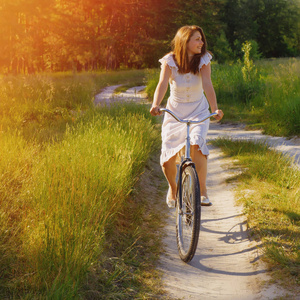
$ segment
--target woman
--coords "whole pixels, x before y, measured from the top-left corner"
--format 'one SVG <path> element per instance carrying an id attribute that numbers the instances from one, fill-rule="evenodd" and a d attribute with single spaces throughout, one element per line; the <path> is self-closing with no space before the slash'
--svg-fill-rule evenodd
<path id="1" fill-rule="evenodd" d="M 170 95 L 166 107 L 183 119 L 199 120 L 209 115 L 209 106 L 213 112 L 218 114 L 214 117 L 218 120 L 221 120 L 223 116 L 223 111 L 218 109 L 216 96 L 211 79 L 211 68 L 210 61 L 212 57 L 207 51 L 207 46 L 205 37 L 202 29 L 197 26 L 184 26 L 178 30 L 172 43 L 173 51 L 169 53 L 159 60 L 161 64 L 161 70 L 159 82 L 156 88 L 152 105 L 150 112 L 152 116 L 160 115 L 159 107 L 170 83 Z M 160 160 L 161 165 L 166 178 L 169 184 L 169 188 L 166 201 L 169 207 L 175 207 L 176 191 L 176 159 L 177 153 L 185 146 L 185 124 L 179 123 L 170 114 L 165 114 L 162 129 L 162 150 Z M 211 204 L 207 194 L 206 184 L 207 168 L 207 157 L 209 153 L 206 143 L 206 137 L 209 125 L 209 118 L 206 122 L 191 126 L 190 134 L 191 140 L 191 156 L 196 166 L 200 185 L 201 195 L 201 205 L 209 205 Z"/>

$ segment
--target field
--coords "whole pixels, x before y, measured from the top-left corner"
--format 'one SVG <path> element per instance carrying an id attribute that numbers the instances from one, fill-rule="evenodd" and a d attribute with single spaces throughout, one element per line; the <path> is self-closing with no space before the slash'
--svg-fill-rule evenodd
<path id="1" fill-rule="evenodd" d="M 0 204 L 0 298 L 33 299 L 73 299 L 88 298 L 92 290 L 99 295 L 111 295 L 111 299 L 124 299 L 136 296 L 142 298 L 154 291 L 158 295 L 159 280 L 154 268 L 160 246 L 156 231 L 147 229 L 146 225 L 152 228 L 161 223 L 159 217 L 144 219 L 147 203 L 135 200 L 136 184 L 152 153 L 159 150 L 159 127 L 151 117 L 147 105 L 124 105 L 111 108 L 94 108 L 93 97 L 105 86 L 123 83 L 130 86 L 147 84 L 147 91 L 151 100 L 157 82 L 158 70 L 132 70 L 115 72 L 42 74 L 26 76 L 6 76 L 0 78 Z M 290 136 L 299 135 L 300 126 L 299 75 L 300 59 L 258 61 L 244 80 L 241 63 L 230 66 L 213 65 L 213 80 L 220 106 L 225 112 L 224 122 L 246 122 L 250 128 L 263 128 L 268 134 Z M 299 213 L 296 209 L 299 202 L 290 202 L 288 208 L 277 207 L 279 197 L 293 197 L 294 201 L 299 201 L 297 174 L 290 171 L 289 167 L 284 168 L 285 177 L 275 186 L 268 186 L 268 176 L 256 177 L 257 167 L 251 174 L 247 173 L 249 161 L 240 161 L 246 169 L 245 178 L 251 180 L 241 187 L 248 189 L 256 185 L 266 192 L 258 197 L 260 202 L 266 204 L 265 199 L 269 199 L 268 211 L 274 212 L 270 218 L 276 220 L 280 218 L 279 227 L 288 226 L 289 232 L 280 232 L 282 239 L 289 239 L 284 247 L 290 252 L 282 251 L 278 254 L 272 245 L 283 242 L 279 239 L 270 242 L 269 253 L 278 259 L 279 270 L 288 268 L 288 274 L 294 278 L 298 276 L 299 262 Z M 250 224 L 262 238 L 270 231 L 274 237 L 281 228 L 265 229 L 259 219 L 253 219 L 259 214 L 252 198 L 240 192 L 245 201 Z M 277 177 L 283 168 L 278 158 L 268 155 L 267 158 L 277 166 L 276 172 L 272 169 L 267 171 Z M 226 142 L 220 142 L 219 147 L 226 147 Z M 238 144 L 236 153 L 243 153 Z M 158 240 L 155 246 L 150 241 L 154 239 Z M 253 161 L 250 150 L 246 154 Z"/>
<path id="2" fill-rule="evenodd" d="M 131 215 L 122 219 L 125 223 L 143 208 L 143 204 L 129 204 L 136 182 L 151 154 L 158 147 L 157 138 L 158 132 L 146 106 L 130 105 L 95 109 L 92 100 L 97 89 L 107 85 L 107 80 L 111 83 L 123 81 L 130 77 L 132 82 L 143 81 L 143 71 L 110 74 L 88 74 L 75 76 L 66 74 L 44 75 L 1 79 L 1 120 L 0 147 L 1 151 L 0 170 L 0 216 L 0 297 L 51 299 L 69 299 L 82 298 L 90 290 L 88 274 L 101 271 L 100 263 L 109 264 L 99 259 L 107 252 L 107 240 L 113 241 L 113 236 L 126 229 L 114 230 L 124 210 L 131 209 Z M 136 227 L 131 229 L 136 233 L 130 238 L 120 237 L 115 243 L 115 255 L 123 255 L 127 260 L 131 254 L 125 255 L 122 251 L 132 252 L 121 247 L 130 248 L 140 247 L 136 240 L 140 236 L 142 217 L 134 221 Z M 104 282 L 98 275 L 98 288 L 109 291 L 113 289 L 114 281 L 124 277 L 123 273 L 108 276 L 103 272 Z M 140 286 L 140 275 L 132 273 L 133 265 L 128 275 L 136 277 L 136 285 Z M 133 259 L 132 264 L 140 265 L 137 259 Z M 134 289 L 134 279 L 131 294 L 137 293 Z M 113 263 L 110 268 L 119 268 Z M 119 242 L 125 245 L 117 247 Z"/>
<path id="3" fill-rule="evenodd" d="M 300 134 L 300 59 L 292 58 L 268 60 L 258 61 L 249 68 L 243 73 L 244 63 L 238 63 L 231 65 L 222 65 L 212 64 L 212 80 L 217 96 L 219 106 L 224 112 L 224 117 L 222 122 L 242 122 L 247 123 L 249 128 L 259 128 L 263 129 L 265 133 L 275 136 L 294 136 Z M 158 81 L 159 74 L 159 70 L 150 70 L 147 74 L 148 83 L 147 87 L 147 91 L 151 98 L 153 97 L 155 88 Z M 165 103 L 168 97 L 167 93 L 163 103 Z"/>

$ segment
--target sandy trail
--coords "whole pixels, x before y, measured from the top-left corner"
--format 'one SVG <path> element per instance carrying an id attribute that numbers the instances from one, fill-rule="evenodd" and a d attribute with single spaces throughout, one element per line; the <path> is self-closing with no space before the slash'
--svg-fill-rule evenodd
<path id="1" fill-rule="evenodd" d="M 98 106 L 104 105 L 109 106 L 113 103 L 120 102 L 146 102 L 146 98 L 147 96 L 143 91 L 145 88 L 145 86 L 141 86 L 133 87 L 129 89 L 122 93 L 115 94 L 114 92 L 118 87 L 122 86 L 122 84 L 118 84 L 120 85 L 109 86 L 103 89 L 102 92 L 96 95 L 94 100 L 94 104 Z"/>
<path id="2" fill-rule="evenodd" d="M 300 169 L 300 138 L 295 137 L 290 139 L 282 137 L 276 137 L 267 135 L 263 135 L 261 130 L 244 130 L 245 125 L 241 125 L 223 124 L 215 122 L 211 122 L 209 131 L 208 136 L 208 140 L 215 139 L 219 137 L 229 138 L 235 140 L 248 140 L 256 142 L 260 142 L 265 143 L 275 150 L 284 153 L 289 156 L 293 159 L 296 166 Z"/>
<path id="3" fill-rule="evenodd" d="M 237 206 L 234 196 L 234 185 L 226 183 L 226 179 L 235 175 L 228 167 L 232 166 L 232 161 L 224 156 L 220 149 L 210 146 L 210 155 L 208 161 L 208 171 L 207 186 L 210 199 L 214 205 L 210 207 L 202 207 L 201 218 L 201 228 L 198 247 L 195 256 L 190 263 L 186 264 L 179 259 L 176 241 L 175 228 L 175 210 L 169 210 L 166 231 L 165 246 L 166 254 L 161 257 L 159 267 L 163 274 L 163 280 L 167 291 L 171 298 L 177 299 L 232 300 L 273 299 L 300 299 L 300 297 L 291 294 L 275 285 L 262 284 L 270 279 L 266 265 L 261 260 L 260 244 L 250 239 L 245 216 L 241 206 Z M 300 167 L 300 144 L 299 139 L 295 138 L 291 140 L 285 138 L 265 136 L 259 130 L 253 131 L 245 131 L 242 125 L 224 125 L 215 122 L 211 122 L 207 139 L 211 140 L 220 137 L 265 142 L 274 149 L 282 152 L 294 158 L 295 166 Z"/>
<path id="4" fill-rule="evenodd" d="M 173 299 L 202 299 L 206 300 L 215 299 L 225 300 L 272 299 L 287 294 L 273 285 L 263 289 L 260 283 L 269 279 L 266 267 L 260 260 L 259 244 L 249 239 L 245 217 L 242 213 L 242 208 L 235 205 L 233 186 L 224 181 L 234 175 L 227 167 L 232 162 L 225 158 L 220 150 L 210 146 L 209 171 L 207 183 L 208 190 L 213 206 L 207 207 L 202 207 L 201 229 L 197 251 L 192 261 L 188 264 L 181 261 L 178 255 L 175 232 L 175 210 L 169 210 L 168 221 L 166 229 L 167 234 L 164 241 L 166 254 L 162 255 L 159 268 L 163 273 L 163 279 L 166 290 Z"/>
<path id="5" fill-rule="evenodd" d="M 261 286 L 263 282 L 269 279 L 267 268 L 261 260 L 260 245 L 254 241 L 250 240 L 245 217 L 242 212 L 242 206 L 236 206 L 234 197 L 233 184 L 227 184 L 225 180 L 234 175 L 228 168 L 233 163 L 222 154 L 221 150 L 210 146 L 210 154 L 208 162 L 209 172 L 207 182 L 208 191 L 213 207 L 202 207 L 201 229 L 198 247 L 193 260 L 188 264 L 181 261 L 178 255 L 175 232 L 175 210 L 168 210 L 166 232 L 166 236 L 164 240 L 165 248 L 165 254 L 161 256 L 158 268 L 162 271 L 164 284 L 167 294 L 167 298 L 177 299 L 230 300 L 274 299 L 280 297 L 284 299 L 300 299 L 294 295 L 289 296 L 287 292 L 274 285 Z M 295 165 L 299 167 L 300 159 L 300 142 L 297 138 L 290 140 L 262 135 L 260 131 L 245 131 L 242 125 L 223 125 L 212 121 L 207 140 L 218 138 L 219 136 L 265 142 L 275 149 L 283 152 L 295 158 Z M 112 94 L 117 85 L 104 89 L 102 93 L 95 97 L 95 105 L 109 105 L 114 102 L 121 101 L 145 102 L 145 95 L 141 92 L 144 87 L 135 87 L 124 93 L 118 95 Z"/>

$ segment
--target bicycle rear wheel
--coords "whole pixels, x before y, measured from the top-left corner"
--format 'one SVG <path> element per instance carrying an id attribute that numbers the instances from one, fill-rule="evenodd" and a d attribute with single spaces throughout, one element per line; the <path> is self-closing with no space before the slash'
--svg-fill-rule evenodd
<path id="1" fill-rule="evenodd" d="M 176 228 L 177 244 L 180 258 L 185 262 L 191 261 L 194 256 L 197 247 L 200 230 L 201 213 L 200 196 L 200 188 L 197 174 L 195 168 L 190 165 L 184 168 L 183 168 L 180 185 L 181 183 L 182 205 L 180 210 L 179 195 L 177 195 L 176 218 Z M 178 193 L 181 191 L 178 189 Z"/>

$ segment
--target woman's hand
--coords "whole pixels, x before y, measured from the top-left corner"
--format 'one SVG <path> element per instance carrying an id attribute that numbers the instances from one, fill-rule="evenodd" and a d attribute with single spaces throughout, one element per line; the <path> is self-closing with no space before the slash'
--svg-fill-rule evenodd
<path id="1" fill-rule="evenodd" d="M 214 111 L 216 112 L 214 113 L 218 113 L 217 114 L 216 116 L 213 117 L 217 120 L 221 120 L 223 118 L 224 114 L 222 110 L 218 109 Z"/>
<path id="2" fill-rule="evenodd" d="M 153 116 L 157 116 L 162 114 L 160 111 L 159 106 L 152 106 L 150 110 L 151 115 Z"/>

